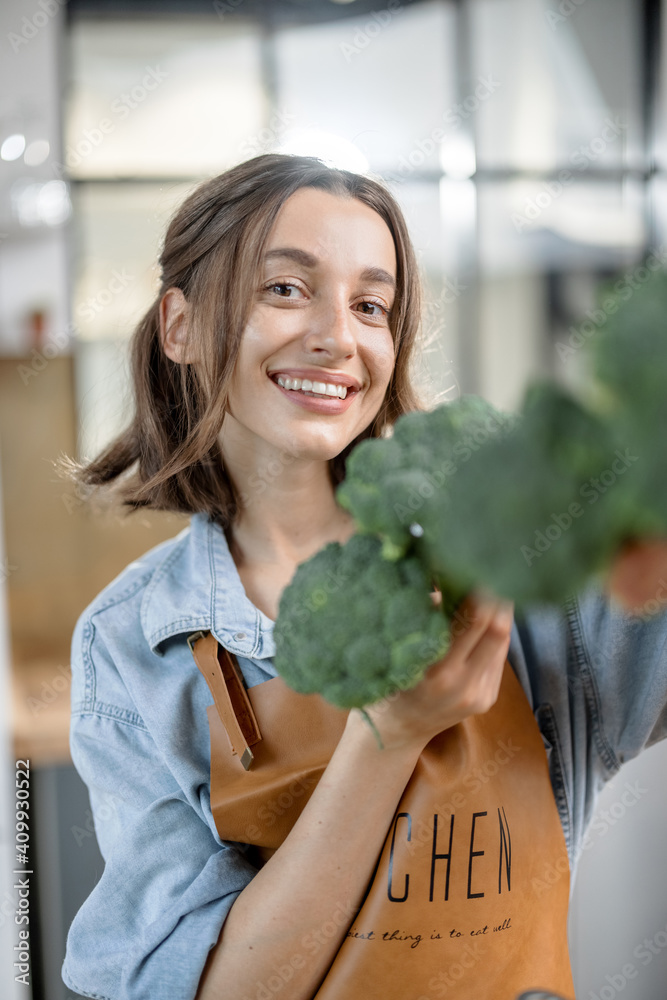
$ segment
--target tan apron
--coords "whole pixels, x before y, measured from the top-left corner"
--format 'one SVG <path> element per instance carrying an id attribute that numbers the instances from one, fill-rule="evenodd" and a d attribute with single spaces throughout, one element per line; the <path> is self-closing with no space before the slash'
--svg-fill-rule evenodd
<path id="1" fill-rule="evenodd" d="M 498 700 L 486 714 L 469 717 L 435 737 L 422 752 L 393 817 L 376 868 L 363 901 L 315 997 L 319 1000 L 433 1000 L 447 996 L 461 1000 L 515 1000 L 522 991 L 543 990 L 574 1000 L 567 936 L 570 872 L 565 840 L 551 785 L 545 748 L 532 710 L 511 665 L 506 661 Z M 258 866 L 281 845 L 312 793 L 342 733 L 347 715 L 317 695 L 297 695 L 278 677 L 246 689 L 233 656 L 208 633 L 196 633 L 188 640 L 216 703 L 207 708 L 211 743 L 211 808 L 221 839 L 255 846 Z"/>

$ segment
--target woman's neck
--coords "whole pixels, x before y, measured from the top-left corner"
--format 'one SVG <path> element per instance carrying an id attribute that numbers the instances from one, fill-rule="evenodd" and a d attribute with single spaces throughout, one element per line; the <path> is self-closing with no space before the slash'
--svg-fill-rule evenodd
<path id="1" fill-rule="evenodd" d="M 329 541 L 346 541 L 354 532 L 354 522 L 351 515 L 337 503 L 327 459 L 315 457 L 319 449 L 313 446 L 313 455 L 296 454 L 287 446 L 280 448 L 252 433 L 229 417 L 224 426 L 220 441 L 222 461 L 237 498 L 238 514 L 226 532 L 232 555 L 237 565 L 258 566 L 269 564 L 287 567 L 294 566 L 316 552 Z"/>
<path id="2" fill-rule="evenodd" d="M 232 555 L 237 565 L 279 563 L 289 566 L 304 561 L 330 541 L 346 542 L 356 529 L 352 516 L 336 504 L 331 487 L 328 495 L 309 495 L 299 504 L 297 495 L 278 497 L 274 494 L 264 496 L 249 507 L 241 508 L 241 514 L 226 532 Z"/>

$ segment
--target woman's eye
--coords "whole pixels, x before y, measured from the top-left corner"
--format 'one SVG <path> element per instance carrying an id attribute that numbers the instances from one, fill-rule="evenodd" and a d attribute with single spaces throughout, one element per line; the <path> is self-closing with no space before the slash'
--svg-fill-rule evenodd
<path id="1" fill-rule="evenodd" d="M 360 307 L 369 307 L 368 309 L 364 308 L 362 310 L 366 316 L 367 315 L 376 317 L 389 316 L 389 311 L 385 306 L 373 301 L 367 300 L 360 303 Z"/>
<path id="2" fill-rule="evenodd" d="M 287 298 L 294 298 L 295 296 L 291 294 L 293 290 L 296 292 L 300 291 L 296 285 L 289 283 L 274 282 L 264 287 L 266 291 L 273 292 L 280 297 Z"/>

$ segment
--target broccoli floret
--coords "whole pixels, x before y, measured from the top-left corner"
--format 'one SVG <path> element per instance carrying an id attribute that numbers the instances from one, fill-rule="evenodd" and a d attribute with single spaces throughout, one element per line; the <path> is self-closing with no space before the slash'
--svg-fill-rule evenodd
<path id="1" fill-rule="evenodd" d="M 428 547 L 429 538 L 422 533 L 441 518 L 446 507 L 450 480 L 462 464 L 488 439 L 511 425 L 513 416 L 498 411 L 480 397 L 465 394 L 460 399 L 440 406 L 429 412 L 414 412 L 403 415 L 395 423 L 392 437 L 367 439 L 359 444 L 347 459 L 345 479 L 337 489 L 337 501 L 352 513 L 360 531 L 378 535 L 383 542 L 383 557 L 398 560 L 412 549 L 416 537 L 421 538 L 420 548 Z"/>
<path id="2" fill-rule="evenodd" d="M 618 308 L 608 316 L 603 326 L 591 343 L 594 369 L 602 390 L 599 407 L 612 427 L 628 464 L 628 471 L 618 483 L 618 503 L 626 538 L 667 535 L 667 463 L 665 459 L 665 441 L 667 437 L 667 274 L 663 271 L 653 271 L 645 284 L 634 290 L 633 295 L 625 301 L 618 300 Z M 604 284 L 599 294 L 600 300 L 608 301 L 614 289 Z"/>
<path id="3" fill-rule="evenodd" d="M 367 534 L 354 534 L 345 545 L 333 541 L 298 567 L 291 582 L 282 592 L 274 634 L 276 649 L 274 662 L 278 672 L 293 689 L 302 693 L 318 692 L 340 708 L 363 707 L 384 698 L 393 691 L 414 686 L 428 667 L 446 653 L 450 642 L 449 621 L 432 600 L 430 579 L 421 564 L 412 557 L 392 563 L 381 558 L 381 541 Z"/>
<path id="4" fill-rule="evenodd" d="M 439 574 L 445 574 L 464 589 L 481 583 L 500 596 L 515 601 L 517 610 L 527 603 L 559 602 L 605 566 L 619 542 L 619 527 L 613 489 L 596 489 L 594 483 L 616 460 L 617 443 L 605 424 L 559 387 L 546 382 L 534 382 L 525 393 L 519 420 L 507 434 L 497 435 L 480 448 L 452 482 L 447 516 L 440 520 L 438 531 L 433 531 L 428 556 L 430 565 Z"/>

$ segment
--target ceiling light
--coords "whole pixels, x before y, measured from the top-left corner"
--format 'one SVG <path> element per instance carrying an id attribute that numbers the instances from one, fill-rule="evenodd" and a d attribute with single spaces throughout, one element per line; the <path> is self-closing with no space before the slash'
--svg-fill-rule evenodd
<path id="1" fill-rule="evenodd" d="M 61 180 L 53 180 L 43 183 L 20 180 L 11 188 L 11 199 L 14 212 L 22 226 L 31 227 L 42 225 L 55 226 L 65 221 L 71 213 L 71 206 L 67 184 Z"/>
<path id="2" fill-rule="evenodd" d="M 35 140 L 28 145 L 24 154 L 24 161 L 27 166 L 37 166 L 46 161 L 49 155 L 50 147 L 48 140 Z"/>
<path id="3" fill-rule="evenodd" d="M 334 134 L 318 130 L 304 129 L 293 129 L 283 134 L 281 143 L 277 152 L 317 157 L 332 167 L 363 174 L 369 170 L 369 163 L 363 153 L 350 141 Z"/>
<path id="4" fill-rule="evenodd" d="M 24 135 L 17 133 L 9 136 L 4 140 L 0 149 L 0 159 L 7 161 L 12 161 L 17 159 L 23 154 L 26 144 Z"/>

